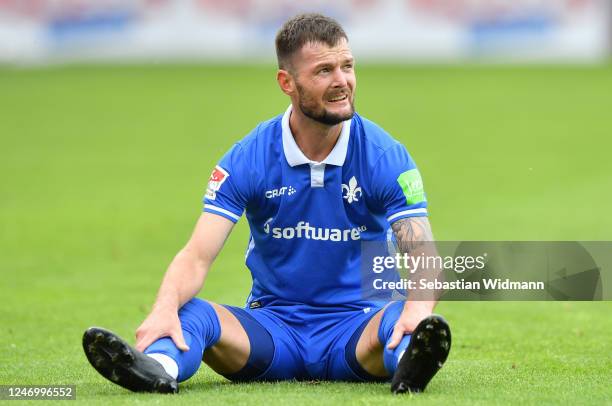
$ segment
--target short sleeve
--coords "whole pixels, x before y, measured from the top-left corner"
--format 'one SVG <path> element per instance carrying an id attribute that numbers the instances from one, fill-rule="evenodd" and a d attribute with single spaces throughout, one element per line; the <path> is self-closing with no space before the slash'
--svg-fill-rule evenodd
<path id="1" fill-rule="evenodd" d="M 380 205 L 385 209 L 387 220 L 390 224 L 402 218 L 427 216 L 427 202 L 422 179 L 418 169 L 404 146 L 398 143 L 384 152 L 376 164 L 373 171 L 372 188 L 374 195 L 378 200 Z"/>
<path id="2" fill-rule="evenodd" d="M 215 167 L 211 174 L 203 201 L 204 205 L 203 211 L 216 214 L 226 218 L 235 223 L 239 220 L 246 207 L 249 194 L 249 170 L 247 161 L 243 156 L 243 149 L 239 144 L 235 144 L 223 157 Z"/>

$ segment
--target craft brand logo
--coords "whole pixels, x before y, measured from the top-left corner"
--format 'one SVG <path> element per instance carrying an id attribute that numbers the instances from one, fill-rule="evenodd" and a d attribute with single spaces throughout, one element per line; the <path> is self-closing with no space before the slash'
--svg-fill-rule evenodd
<path id="1" fill-rule="evenodd" d="M 286 195 L 290 196 L 296 193 L 296 189 L 291 186 L 283 186 L 283 187 L 276 189 L 269 190 L 265 192 L 265 198 L 270 199 L 281 196 Z"/>

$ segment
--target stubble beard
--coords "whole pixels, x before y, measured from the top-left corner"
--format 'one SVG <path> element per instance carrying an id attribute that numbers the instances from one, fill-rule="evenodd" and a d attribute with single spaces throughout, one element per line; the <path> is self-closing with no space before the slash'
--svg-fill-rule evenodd
<path id="1" fill-rule="evenodd" d="M 302 86 L 298 83 L 296 83 L 299 97 L 299 108 L 304 115 L 313 120 L 322 124 L 332 126 L 352 118 L 354 114 L 354 97 L 350 102 L 350 112 L 343 114 L 335 114 L 328 111 L 325 107 L 321 107 L 310 97 Z"/>

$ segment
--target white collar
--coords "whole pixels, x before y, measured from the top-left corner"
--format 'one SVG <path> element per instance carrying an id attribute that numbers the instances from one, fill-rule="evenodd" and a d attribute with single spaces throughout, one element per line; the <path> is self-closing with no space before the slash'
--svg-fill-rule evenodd
<path id="1" fill-rule="evenodd" d="M 351 123 L 351 119 L 347 120 L 342 123 L 342 129 L 339 137 L 334 147 L 330 153 L 323 161 L 319 162 L 312 161 L 306 157 L 297 144 L 294 138 L 289 125 L 289 120 L 292 109 L 292 105 L 290 105 L 284 114 L 282 120 L 282 134 L 283 150 L 288 163 L 292 167 L 305 164 L 328 164 L 338 166 L 343 166 L 347 154 Z"/>

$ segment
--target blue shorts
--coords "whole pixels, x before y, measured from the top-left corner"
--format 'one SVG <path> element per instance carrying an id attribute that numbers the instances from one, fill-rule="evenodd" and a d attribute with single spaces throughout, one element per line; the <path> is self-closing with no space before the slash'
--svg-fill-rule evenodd
<path id="1" fill-rule="evenodd" d="M 253 309 L 247 309 L 230 306 L 224 306 L 235 315 L 244 327 L 251 342 L 251 358 L 258 359 L 258 352 L 265 352 L 266 342 L 272 340 L 273 346 L 268 346 L 269 355 L 273 353 L 271 361 L 267 361 L 264 368 L 248 368 L 235 374 L 225 376 L 231 380 L 267 380 L 271 381 L 292 379 L 301 380 L 377 381 L 383 381 L 388 379 L 370 375 L 357 364 L 354 353 L 357 341 L 368 322 L 384 306 L 362 308 L 357 306 L 327 307 L 314 307 L 302 304 L 277 304 Z M 266 338 L 262 334 L 262 328 L 268 333 Z"/>

